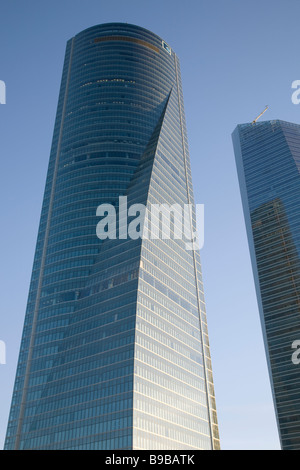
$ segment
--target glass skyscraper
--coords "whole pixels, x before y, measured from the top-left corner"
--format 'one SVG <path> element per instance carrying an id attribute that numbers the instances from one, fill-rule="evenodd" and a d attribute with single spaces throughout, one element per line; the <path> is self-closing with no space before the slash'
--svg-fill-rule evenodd
<path id="1" fill-rule="evenodd" d="M 72 38 L 67 44 L 52 145 L 18 365 L 5 445 L 5 449 L 219 449 L 219 439 L 199 252 L 187 249 L 183 238 L 117 237 L 100 240 L 96 233 L 99 217 L 96 212 L 100 204 L 112 204 L 118 214 L 120 210 L 120 196 L 127 197 L 128 207 L 137 204 L 194 205 L 179 64 L 176 54 L 166 42 L 148 30 L 129 24 L 113 23 L 91 27 Z M 124 220 L 117 224 L 117 232 L 124 234 Z M 191 211 L 191 224 L 195 231 L 195 211 Z M 174 236 L 173 218 L 169 228 Z M 162 221 L 157 218 L 157 229 Z"/>
<path id="2" fill-rule="evenodd" d="M 300 340 L 300 125 L 275 120 L 257 123 L 238 125 L 233 134 L 233 140 L 251 257 L 267 358 L 282 449 L 300 450 L 300 364 L 293 362 L 293 343 Z"/>

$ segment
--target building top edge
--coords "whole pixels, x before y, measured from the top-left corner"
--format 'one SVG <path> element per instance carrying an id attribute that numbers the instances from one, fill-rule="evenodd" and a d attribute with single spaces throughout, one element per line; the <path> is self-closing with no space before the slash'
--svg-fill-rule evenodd
<path id="1" fill-rule="evenodd" d="M 254 128 L 257 127 L 261 127 L 269 125 L 275 125 L 275 124 L 287 126 L 291 127 L 300 128 L 300 124 L 295 123 L 278 119 L 274 119 L 272 120 L 268 120 L 252 123 L 252 122 L 237 124 L 233 132 L 233 133 L 241 129 L 241 130 L 248 127 Z"/>
<path id="2" fill-rule="evenodd" d="M 118 34 L 118 30 L 121 30 L 124 34 L 124 29 L 129 32 L 137 32 L 144 33 L 149 36 L 149 35 L 155 40 L 162 41 L 166 42 L 162 37 L 154 33 L 150 30 L 135 24 L 118 22 L 111 22 L 105 23 L 96 24 L 81 31 L 75 34 L 70 40 L 95 30 L 95 33 L 103 31 L 104 32 L 106 31 L 113 35 Z M 110 29 L 112 31 L 107 31 Z"/>

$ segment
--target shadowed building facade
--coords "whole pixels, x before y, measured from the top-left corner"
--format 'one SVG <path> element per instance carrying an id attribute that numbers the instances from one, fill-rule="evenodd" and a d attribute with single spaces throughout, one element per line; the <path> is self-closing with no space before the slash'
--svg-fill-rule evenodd
<path id="1" fill-rule="evenodd" d="M 193 204 L 193 196 L 178 57 L 160 37 L 147 30 L 133 25 L 114 23 L 96 26 L 79 33 L 67 43 L 52 146 L 20 353 L 5 445 L 9 449 L 219 449 L 219 440 L 199 252 L 186 249 L 184 241 L 179 239 L 121 238 L 100 240 L 95 233 L 99 220 L 96 211 L 99 204 L 113 204 L 118 213 L 119 196 L 127 196 L 128 204 Z M 195 230 L 194 211 L 190 220 Z"/>
<path id="2" fill-rule="evenodd" d="M 233 134 L 233 140 L 252 263 L 272 389 L 282 449 L 300 449 L 300 365 L 293 362 L 293 343 L 300 340 L 300 125 L 276 120 L 252 124 L 238 125 Z"/>

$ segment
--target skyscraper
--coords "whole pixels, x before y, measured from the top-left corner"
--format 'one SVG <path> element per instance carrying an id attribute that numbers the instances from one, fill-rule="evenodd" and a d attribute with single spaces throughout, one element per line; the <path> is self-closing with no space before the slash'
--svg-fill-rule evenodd
<path id="1" fill-rule="evenodd" d="M 257 123 L 238 125 L 233 134 L 233 140 L 252 264 L 272 389 L 282 449 L 300 449 L 300 364 L 293 360 L 294 348 L 300 338 L 300 126 L 278 120 Z"/>
<path id="2" fill-rule="evenodd" d="M 92 27 L 78 34 L 67 43 L 62 79 L 23 334 L 5 446 L 12 449 L 219 449 L 219 440 L 199 252 L 187 249 L 184 240 L 178 237 L 154 238 L 124 236 L 124 219 L 116 223 L 116 237 L 97 237 L 100 205 L 103 217 L 112 207 L 119 215 L 125 196 L 128 209 L 134 205 L 194 205 L 178 57 L 166 42 L 148 30 L 129 24 L 113 23 Z M 195 213 L 191 211 L 191 225 L 195 231 Z M 169 231 L 174 235 L 174 218 Z M 162 222 L 157 218 L 157 229 Z"/>

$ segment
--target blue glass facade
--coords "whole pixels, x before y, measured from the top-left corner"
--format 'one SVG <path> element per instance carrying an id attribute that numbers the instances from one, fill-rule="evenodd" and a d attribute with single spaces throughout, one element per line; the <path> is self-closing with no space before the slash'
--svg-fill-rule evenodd
<path id="1" fill-rule="evenodd" d="M 59 100 L 23 334 L 5 446 L 12 449 L 219 449 L 219 440 L 199 252 L 186 250 L 183 240 L 128 238 L 99 240 L 96 235 L 97 207 L 103 203 L 113 204 L 118 212 L 119 196 L 127 196 L 128 204 L 193 203 L 192 186 L 178 57 L 161 38 L 143 28 L 126 24 L 114 23 L 92 27 L 80 33 L 67 43 Z M 195 214 L 191 221 L 195 229 Z"/>
<path id="2" fill-rule="evenodd" d="M 255 282 L 275 407 L 282 449 L 300 450 L 300 366 L 293 361 L 293 343 L 300 340 L 300 125 L 276 120 L 237 126 L 233 134 L 233 140 L 248 237 Z"/>

